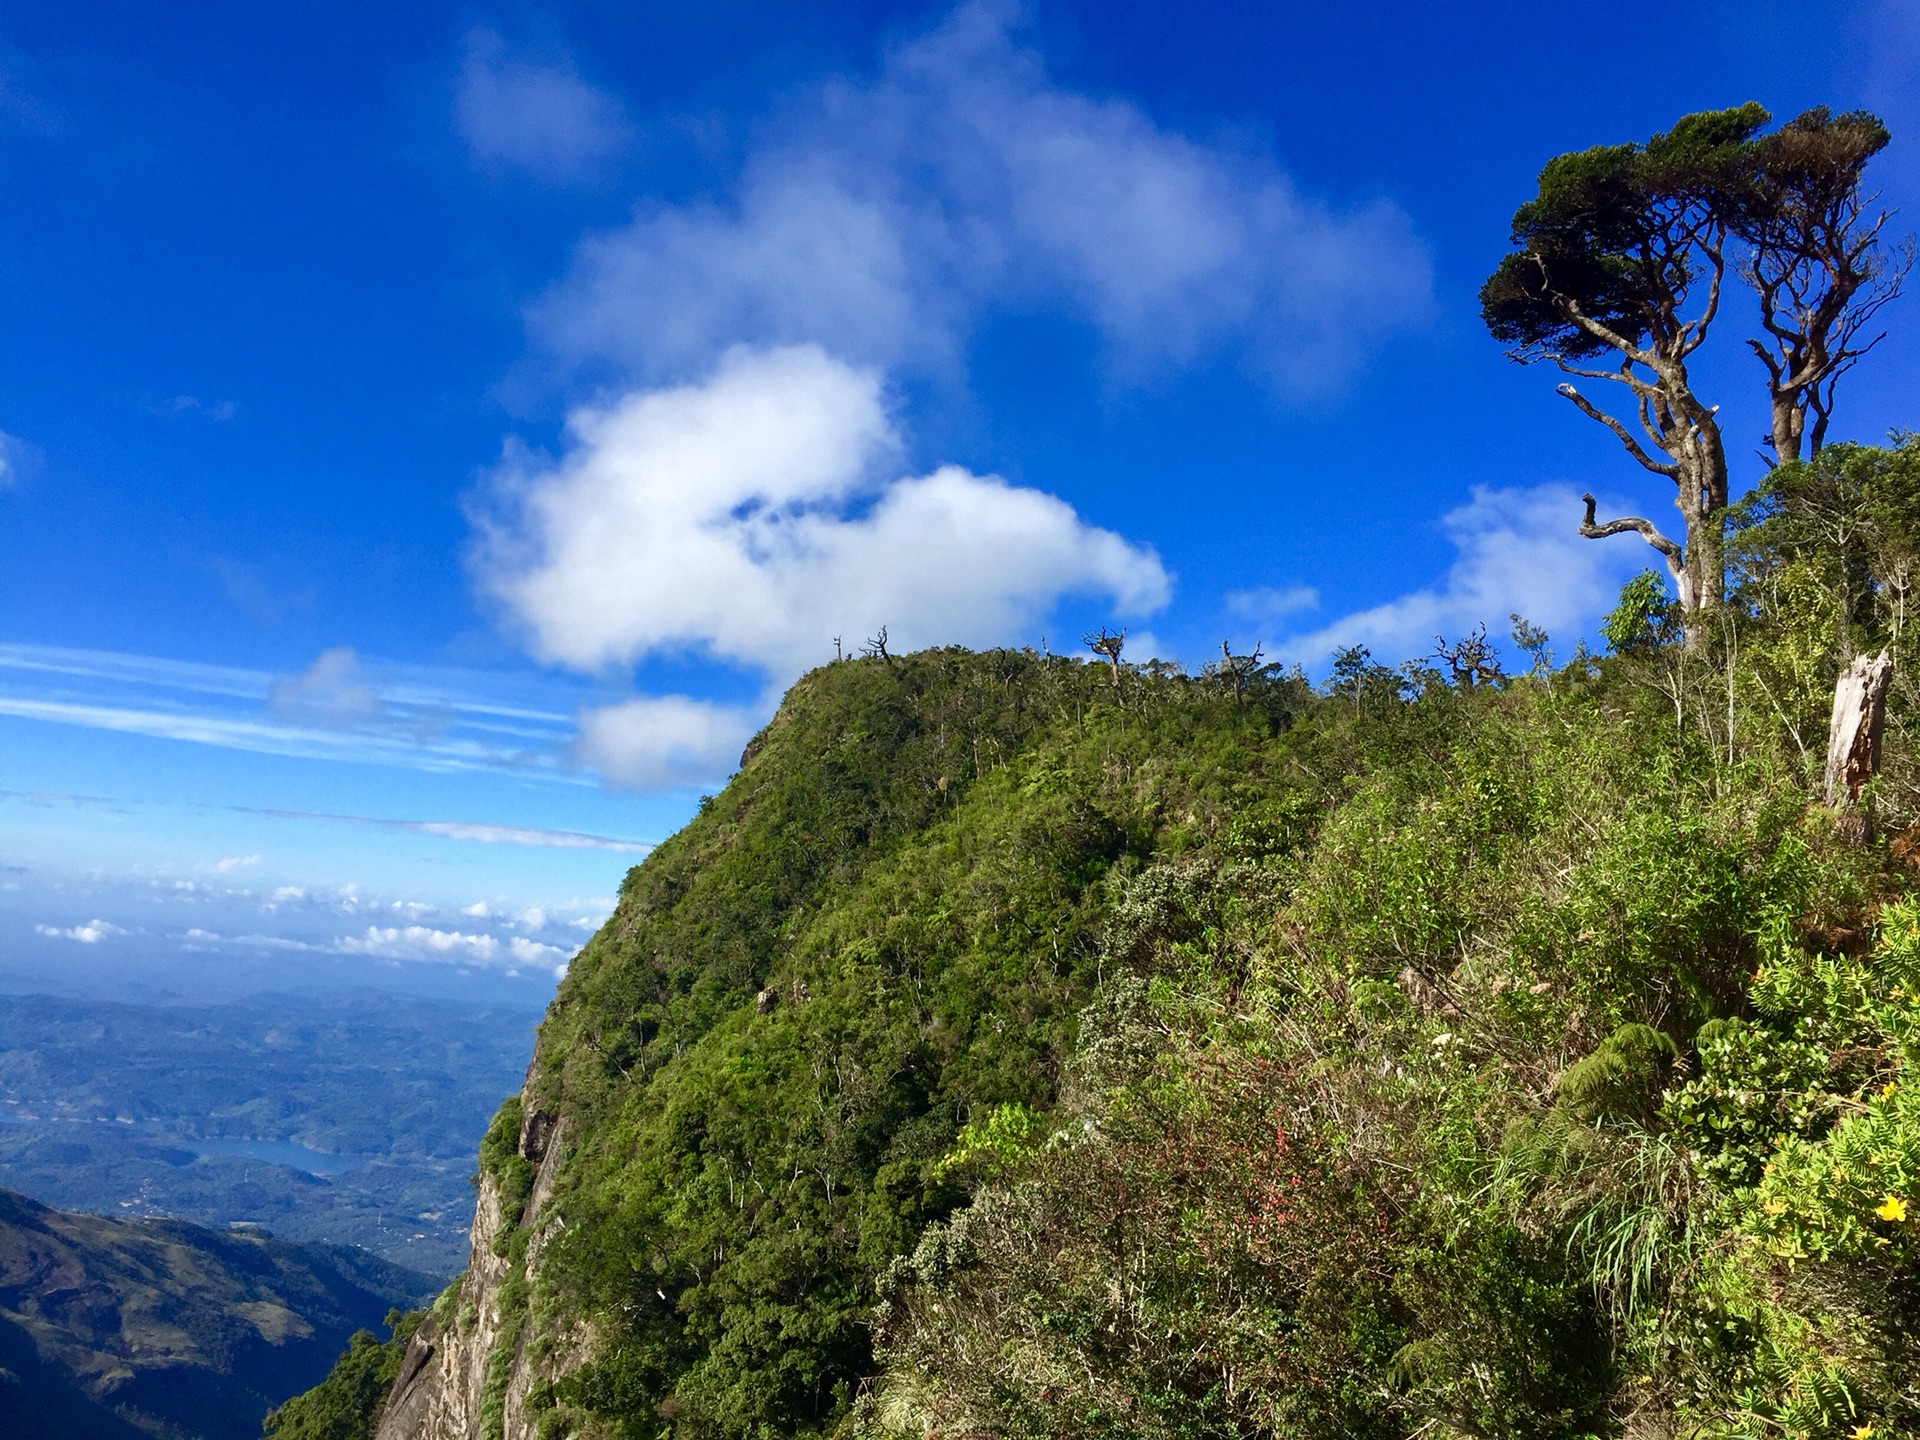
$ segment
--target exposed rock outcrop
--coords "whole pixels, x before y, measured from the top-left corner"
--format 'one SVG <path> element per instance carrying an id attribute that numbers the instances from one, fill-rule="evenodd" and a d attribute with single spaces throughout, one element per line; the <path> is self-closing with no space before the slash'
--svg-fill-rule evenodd
<path id="1" fill-rule="evenodd" d="M 516 1153 L 533 1171 L 533 1181 L 516 1216 L 498 1176 L 482 1169 L 468 1267 L 451 1302 L 444 1298 L 414 1335 L 381 1417 L 377 1440 L 534 1440 L 537 1426 L 528 1401 L 533 1390 L 579 1362 L 586 1342 L 556 1348 L 543 1366 L 531 1357 L 525 1298 L 537 1273 L 542 1249 L 561 1221 L 550 1205 L 566 1138 L 566 1122 L 534 1107 L 531 1096 L 535 1076 L 530 1072 L 523 1094 L 523 1113 Z M 507 1243 L 516 1230 L 528 1233 L 523 1248 Z"/>

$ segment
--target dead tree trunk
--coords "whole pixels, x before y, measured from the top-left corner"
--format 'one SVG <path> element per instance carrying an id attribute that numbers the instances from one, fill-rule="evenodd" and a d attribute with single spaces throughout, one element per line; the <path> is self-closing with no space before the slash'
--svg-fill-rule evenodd
<path id="1" fill-rule="evenodd" d="M 1883 650 L 1876 656 L 1858 655 L 1838 680 L 1835 690 L 1824 779 L 1824 804 L 1847 815 L 1859 841 L 1869 839 L 1870 819 L 1861 808 L 1862 791 L 1879 770 L 1886 697 L 1893 664 L 1889 651 Z"/>

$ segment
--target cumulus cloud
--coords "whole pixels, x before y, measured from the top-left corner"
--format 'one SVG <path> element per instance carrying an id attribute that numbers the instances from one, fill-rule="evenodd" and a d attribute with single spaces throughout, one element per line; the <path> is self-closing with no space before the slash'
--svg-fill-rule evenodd
<path id="1" fill-rule="evenodd" d="M 82 924 L 65 928 L 42 924 L 35 927 L 37 934 L 51 938 L 62 938 L 89 945 L 97 944 L 105 938 L 128 934 L 128 930 L 101 919 L 94 919 Z"/>
<path id="2" fill-rule="evenodd" d="M 885 625 L 900 650 L 933 643 L 992 644 L 1022 633 L 1061 597 L 1077 593 L 1109 596 L 1121 613 L 1151 611 L 1166 601 L 1170 580 L 1154 554 L 1086 523 L 1056 497 L 949 466 L 919 477 L 880 479 L 895 442 L 875 374 L 839 362 L 812 345 L 764 351 L 733 350 L 705 383 L 635 393 L 605 409 L 580 410 L 570 420 L 572 446 L 558 464 L 519 467 L 501 476 L 500 507 L 483 516 L 478 577 L 523 629 L 539 659 L 583 670 L 608 668 L 660 653 L 688 653 L 739 663 L 781 680 L 824 657 L 835 636 L 866 637 Z M 717 753 L 744 722 L 720 708 L 667 699 L 598 713 L 582 743 L 610 754 L 631 740 L 695 758 Z M 696 715 L 708 722 L 705 739 L 693 734 Z"/>
<path id="3" fill-rule="evenodd" d="M 1504 633 L 1509 614 L 1518 613 L 1549 631 L 1579 632 L 1610 605 L 1624 579 L 1646 567 L 1653 553 L 1638 543 L 1588 541 L 1576 534 L 1583 503 L 1572 487 L 1556 484 L 1510 489 L 1474 487 L 1468 502 L 1443 516 L 1442 526 L 1457 553 L 1442 582 L 1343 617 L 1314 631 L 1270 642 L 1275 655 L 1311 666 L 1321 664 L 1335 649 L 1362 643 L 1383 661 L 1396 662 L 1432 652 L 1436 634 L 1455 638 L 1483 622 L 1495 636 Z"/>
<path id="4" fill-rule="evenodd" d="M 454 128 L 476 162 L 490 168 L 516 169 L 551 182 L 575 182 L 587 178 L 630 143 L 633 130 L 618 100 L 585 81 L 565 54 L 533 58 L 513 53 L 497 33 L 479 28 L 468 35 L 464 60 L 454 84 L 452 115 Z"/>
<path id="5" fill-rule="evenodd" d="M 1135 103 L 1079 93 L 1053 83 L 1038 56 L 1013 40 L 1014 8 L 976 0 L 930 33 L 894 50 L 870 83 L 825 85 L 769 128 L 722 201 L 642 205 L 626 227 L 588 239 L 566 278 L 533 310 L 534 331 L 562 356 L 614 363 L 655 382 L 698 371 L 729 345 L 814 342 L 860 364 L 948 366 L 987 307 L 1069 312 L 1092 323 L 1119 371 L 1142 372 L 1231 352 L 1286 392 L 1313 394 L 1335 389 L 1390 334 L 1423 321 L 1431 306 L 1430 260 L 1403 211 L 1378 198 L 1343 206 L 1303 193 L 1270 156 L 1248 148 L 1202 143 L 1160 126 Z"/>
<path id="6" fill-rule="evenodd" d="M 225 857 L 213 863 L 212 868 L 216 873 L 224 874 L 259 866 L 263 857 L 257 853 L 248 855 Z"/>
<path id="7" fill-rule="evenodd" d="M 758 725 L 752 716 L 739 708 L 677 696 L 639 698 L 582 712 L 576 751 L 579 759 L 616 787 L 643 790 L 692 785 L 716 779 L 730 773 L 743 746 Z"/>
<path id="8" fill-rule="evenodd" d="M 347 646 L 324 651 L 306 671 L 294 678 L 275 680 L 268 690 L 268 707 L 280 715 L 313 723 L 341 725 L 365 721 L 380 715 L 382 707 L 378 696 L 365 679 L 355 651 Z"/>

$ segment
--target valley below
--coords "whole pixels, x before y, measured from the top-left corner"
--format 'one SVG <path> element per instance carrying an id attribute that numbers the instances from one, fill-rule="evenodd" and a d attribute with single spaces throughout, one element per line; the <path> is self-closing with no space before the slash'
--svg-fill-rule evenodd
<path id="1" fill-rule="evenodd" d="M 475 1197 L 469 1182 L 477 1142 L 500 1099 L 517 1088 L 531 1047 L 536 1011 L 347 991 L 324 997 L 260 996 L 225 1004 L 169 1005 L 32 995 L 0 999 L 0 1184 L 62 1209 L 120 1217 L 173 1217 L 222 1228 L 261 1229 L 286 1239 L 353 1245 L 443 1281 L 463 1265 Z"/>

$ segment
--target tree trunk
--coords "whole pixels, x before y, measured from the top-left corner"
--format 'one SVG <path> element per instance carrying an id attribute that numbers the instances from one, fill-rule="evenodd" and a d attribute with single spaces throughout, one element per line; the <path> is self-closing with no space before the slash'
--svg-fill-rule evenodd
<path id="1" fill-rule="evenodd" d="M 1858 655 L 1838 680 L 1834 696 L 1824 780 L 1824 804 L 1849 815 L 1862 843 L 1869 837 L 1870 819 L 1859 809 L 1863 789 L 1879 770 L 1886 697 L 1892 669 L 1891 653 L 1883 649 L 1877 656 Z"/>
<path id="2" fill-rule="evenodd" d="M 1777 390 L 1771 395 L 1771 430 L 1775 464 L 1787 464 L 1801 459 L 1806 416 L 1806 407 L 1797 392 Z"/>

